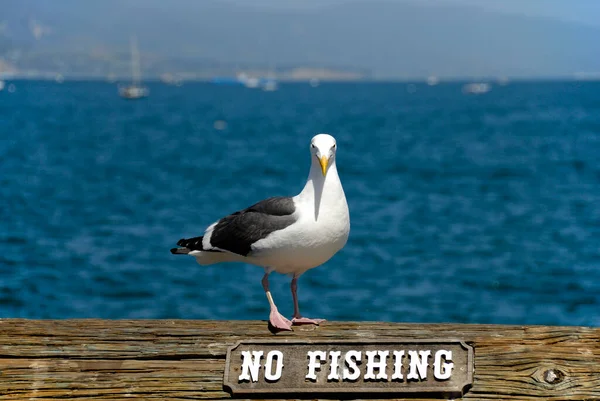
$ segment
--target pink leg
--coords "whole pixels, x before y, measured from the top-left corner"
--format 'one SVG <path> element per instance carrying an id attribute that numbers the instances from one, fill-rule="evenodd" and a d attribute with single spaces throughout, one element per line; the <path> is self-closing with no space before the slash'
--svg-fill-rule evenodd
<path id="1" fill-rule="evenodd" d="M 291 331 L 292 322 L 280 314 L 274 302 L 271 294 L 269 288 L 269 284 L 268 277 L 269 273 L 267 272 L 264 276 L 262 280 L 262 284 L 266 294 L 268 300 L 270 304 L 270 313 L 269 322 L 275 331 Z"/>
<path id="2" fill-rule="evenodd" d="M 299 307 L 297 295 L 297 284 L 298 276 L 294 275 L 291 284 L 291 289 L 294 305 L 294 315 L 292 320 L 292 324 L 298 325 L 307 324 L 313 324 L 317 325 L 326 319 L 311 319 L 302 317 L 299 311 Z"/>

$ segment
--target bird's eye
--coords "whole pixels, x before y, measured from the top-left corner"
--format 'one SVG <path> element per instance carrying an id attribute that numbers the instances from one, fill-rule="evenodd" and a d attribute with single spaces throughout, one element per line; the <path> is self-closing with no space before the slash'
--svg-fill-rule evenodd
<path id="1" fill-rule="evenodd" d="M 316 148 L 316 147 L 312 142 L 311 144 L 311 148 Z"/>
<path id="2" fill-rule="evenodd" d="M 332 147 L 334 150 L 336 148 L 336 144 L 335 143 Z"/>

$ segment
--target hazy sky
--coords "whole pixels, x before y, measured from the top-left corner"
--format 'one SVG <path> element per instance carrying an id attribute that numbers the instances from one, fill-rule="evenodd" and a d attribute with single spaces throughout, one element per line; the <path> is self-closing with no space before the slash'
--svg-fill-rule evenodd
<path id="1" fill-rule="evenodd" d="M 428 3 L 432 5 L 441 4 L 453 4 L 473 6 L 490 10 L 514 14 L 547 17 L 559 20 L 586 24 L 600 27 L 600 0 L 383 0 L 393 2 L 409 2 Z M 311 9 L 350 2 L 355 0 L 228 0 L 232 2 L 245 5 L 251 4 L 260 7 L 286 9 Z"/>
<path id="2" fill-rule="evenodd" d="M 526 15 L 549 17 L 555 19 L 588 24 L 589 25 L 600 26 L 600 1 L 596 0 L 492 0 L 486 1 L 478 0 L 442 0 L 445 1 L 474 5 L 487 9 Z"/>
<path id="3" fill-rule="evenodd" d="M 0 16 L 0 25 L 6 18 L 6 40 L 0 42 L 6 48 L 27 49 L 39 56 L 38 65 L 46 65 L 50 50 L 70 57 L 79 52 L 87 54 L 92 49 L 99 54 L 108 55 L 128 51 L 128 38 L 134 31 L 140 40 L 142 51 L 157 60 L 170 60 L 168 69 L 185 68 L 207 62 L 221 65 L 270 66 L 285 68 L 292 66 L 321 66 L 359 70 L 378 78 L 424 77 L 433 74 L 443 77 L 486 76 L 570 76 L 576 72 L 600 72 L 600 0 L 171 0 L 106 0 L 99 2 L 76 0 L 10 0 L 13 6 L 4 8 L 5 14 Z M 32 35 L 32 23 L 47 28 L 48 35 Z M 155 68 L 162 68 L 160 62 L 155 60 Z M 98 64 L 90 59 L 89 65 Z"/>

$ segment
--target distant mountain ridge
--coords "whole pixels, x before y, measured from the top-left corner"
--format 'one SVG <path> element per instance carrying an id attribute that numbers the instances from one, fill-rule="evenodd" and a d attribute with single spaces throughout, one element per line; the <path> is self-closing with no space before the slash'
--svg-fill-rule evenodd
<path id="1" fill-rule="evenodd" d="M 363 0 L 316 9 L 296 10 L 267 10 L 214 0 L 106 0 L 92 2 L 76 0 L 7 0 L 0 18 L 0 55 L 15 57 L 15 51 L 37 55 L 94 54 L 100 57 L 127 53 L 129 34 L 137 34 L 143 56 L 158 60 L 181 59 L 231 64 L 239 63 L 269 65 L 307 65 L 344 66 L 371 71 L 377 78 L 400 78 L 423 77 L 433 74 L 443 77 L 484 76 L 562 76 L 581 71 L 600 71 L 600 28 L 546 19 L 490 12 L 474 7 L 410 1 L 393 3 L 382 0 Z"/>

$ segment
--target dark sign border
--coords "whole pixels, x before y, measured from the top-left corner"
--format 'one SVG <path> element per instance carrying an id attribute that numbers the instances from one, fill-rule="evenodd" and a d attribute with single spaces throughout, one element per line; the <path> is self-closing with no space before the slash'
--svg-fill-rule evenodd
<path id="1" fill-rule="evenodd" d="M 282 339 L 278 340 L 239 340 L 227 350 L 223 384 L 224 389 L 233 395 L 264 394 L 298 394 L 331 395 L 344 393 L 367 394 L 379 394 L 383 393 L 404 394 L 430 393 L 447 394 L 463 394 L 473 384 L 474 364 L 474 354 L 473 347 L 462 340 L 454 339 L 402 339 L 394 340 L 390 339 L 374 340 L 361 339 L 337 340 L 311 340 Z M 255 345 L 259 344 L 272 345 L 317 345 L 321 344 L 328 345 L 336 344 L 351 345 L 385 345 L 390 344 L 403 345 L 445 344 L 460 345 L 467 353 L 467 370 L 465 376 L 465 382 L 461 385 L 441 389 L 439 386 L 432 387 L 428 386 L 418 386 L 406 388 L 359 388 L 355 387 L 343 388 L 337 388 L 329 390 L 322 388 L 316 389 L 304 387 L 300 388 L 270 389 L 266 388 L 254 389 L 240 388 L 229 376 L 231 365 L 231 354 L 238 346 L 251 344 Z"/>

